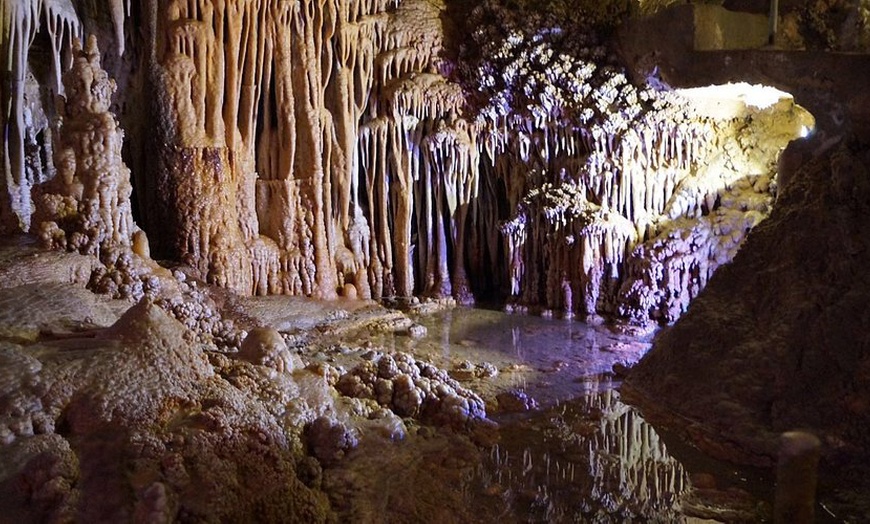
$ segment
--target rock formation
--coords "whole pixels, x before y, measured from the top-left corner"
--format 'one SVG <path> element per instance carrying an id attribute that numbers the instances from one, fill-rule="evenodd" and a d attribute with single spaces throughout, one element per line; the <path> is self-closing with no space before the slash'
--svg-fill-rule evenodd
<path id="1" fill-rule="evenodd" d="M 395 356 L 379 354 L 375 359 L 365 362 L 339 378 L 336 387 L 341 393 L 350 397 L 375 400 L 381 405 L 391 409 L 400 416 L 414 416 L 443 425 L 465 427 L 485 417 L 485 404 L 477 395 L 461 386 L 444 371 L 423 362 L 418 363 L 412 356 L 400 353 Z"/>
<path id="2" fill-rule="evenodd" d="M 322 495 L 309 490 L 297 479 L 291 445 L 278 420 L 259 402 L 221 378 L 192 339 L 190 331 L 152 303 L 144 302 L 129 309 L 112 326 L 96 334 L 40 344 L 38 359 L 33 350 L 5 341 L 0 352 L 4 370 L 0 378 L 0 427 L 5 457 L 15 457 L 16 463 L 3 462 L 3 514 L 12 520 L 35 522 L 48 519 L 102 521 L 108 520 L 243 519 L 255 515 L 267 521 L 291 520 L 324 521 L 327 509 Z"/>
<path id="3" fill-rule="evenodd" d="M 736 86 L 732 94 L 716 99 L 715 91 L 674 93 L 634 87 L 608 56 L 608 49 L 588 36 L 585 42 L 574 34 L 595 35 L 579 22 L 562 30 L 563 21 L 522 17 L 491 6 L 477 11 L 474 54 L 465 61 L 474 68 L 469 74 L 486 101 L 479 114 L 490 134 L 485 142 L 492 167 L 490 177 L 507 193 L 509 219 L 502 224 L 510 278 L 510 295 L 521 304 L 570 315 L 618 314 L 642 322 L 650 318 L 672 323 L 698 293 L 717 266 L 730 260 L 748 230 L 766 215 L 774 187 L 776 158 L 788 142 L 799 136 L 801 126 L 812 126 L 811 120 L 789 97 L 768 89 L 769 102 L 752 102 L 750 86 Z M 747 102 L 729 102 L 729 97 Z"/>
<path id="4" fill-rule="evenodd" d="M 619 315 L 638 322 L 675 320 L 718 265 L 729 260 L 747 230 L 768 212 L 762 194 L 773 195 L 776 157 L 793 134 L 760 125 L 755 111 L 718 117 L 698 112 L 694 99 L 630 83 L 592 22 L 558 6 L 507 8 L 491 0 L 467 12 L 463 23 L 444 22 L 457 9 L 438 2 L 408 0 L 401 2 L 342 0 L 294 3 L 242 0 L 220 3 L 159 0 L 135 10 L 112 4 L 112 24 L 102 35 L 116 51 L 138 57 L 140 66 L 115 67 L 135 100 L 142 100 L 152 119 L 127 107 L 122 117 L 136 132 L 131 149 L 151 152 L 132 154 L 139 222 L 150 235 L 155 255 L 193 266 L 205 280 L 243 294 L 288 294 L 321 297 L 451 296 L 464 303 L 481 296 L 503 296 L 516 305 L 569 316 Z M 5 214 L 28 228 L 32 218 L 29 187 L 52 177 L 29 229 L 69 246 L 61 219 L 85 171 L 117 172 L 119 206 L 130 192 L 121 158 L 120 134 L 107 134 L 106 166 L 85 166 L 86 159 L 70 157 L 74 115 L 59 114 L 67 128 L 58 139 L 35 145 L 32 156 L 10 150 Z M 52 110 L 20 99 L 25 88 L 41 80 L 25 78 L 44 6 L 56 75 L 60 75 L 71 38 L 90 15 L 63 2 L 33 2 L 30 15 L 15 9 L 8 44 L 21 80 L 7 96 L 15 109 L 52 119 Z M 112 227 L 144 249 L 145 234 L 137 233 L 126 208 L 118 209 Z M 45 125 L 9 121 L 18 150 Z M 792 115 L 782 129 L 796 130 L 797 113 L 786 103 L 756 111 Z M 601 6 L 590 10 L 600 23 L 620 11 Z M 470 43 L 461 49 L 443 35 L 465 33 Z M 142 26 L 142 38 L 131 38 L 122 29 L 127 23 Z M 751 218 L 724 217 L 731 208 L 754 212 Z M 110 92 L 99 98 L 100 111 L 108 110 Z M 57 167 L 36 162 L 51 155 Z"/>
<path id="5" fill-rule="evenodd" d="M 53 113 L 49 107 L 45 109 L 41 84 L 46 84 L 58 94 L 62 89 L 61 80 L 62 72 L 70 66 L 68 55 L 73 38 L 82 36 L 82 22 L 69 1 L 24 0 L 20 2 L 9 2 L 0 7 L 0 51 L 3 57 L 4 80 L 0 93 L 4 108 L 0 115 L 4 138 L 2 153 L 5 191 L 0 209 L 1 229 L 5 234 L 30 227 L 30 216 L 33 212 L 30 192 L 33 185 L 51 178 L 53 172 L 48 151 L 41 150 L 47 142 L 44 133 L 50 123 L 46 118 Z M 50 40 L 51 68 L 50 78 L 36 80 L 29 58 L 31 47 L 44 24 Z"/>
<path id="6" fill-rule="evenodd" d="M 72 67 L 63 74 L 64 95 L 58 97 L 57 125 L 53 128 L 51 150 L 53 155 L 54 177 L 35 186 L 32 193 L 34 208 L 31 231 L 39 236 L 43 246 L 92 256 L 100 261 L 89 276 L 89 288 L 118 296 L 140 298 L 146 293 L 153 294 L 159 285 L 158 278 L 152 273 L 156 266 L 150 259 L 150 250 L 146 234 L 133 222 L 130 172 L 122 158 L 124 133 L 109 108 L 117 86 L 102 67 L 95 36 L 90 35 L 84 48 L 77 38 L 72 39 Z"/>
<path id="7" fill-rule="evenodd" d="M 54 133 L 55 141 L 52 146 L 56 176 L 36 189 L 33 228 L 46 247 L 63 249 L 96 256 L 115 249 L 135 249 L 141 257 L 149 257 L 147 241 L 133 220 L 130 198 L 132 191 L 129 171 L 122 159 L 123 132 L 109 109 L 116 85 L 100 65 L 100 55 L 95 36 L 90 36 L 85 49 L 77 39 L 72 48 L 74 56 L 72 68 L 62 76 L 66 94 L 59 102 L 58 126 Z"/>
<path id="8" fill-rule="evenodd" d="M 225 520 L 329 521 L 343 480 L 333 467 L 366 443 L 450 434 L 470 456 L 491 437 L 484 398 L 419 356 L 375 346 L 325 351 L 310 339 L 336 335 L 315 321 L 297 330 L 286 328 L 287 318 L 311 315 L 282 296 L 275 326 L 256 316 L 257 295 L 294 295 L 376 309 L 370 298 L 415 306 L 423 296 L 438 304 L 496 298 L 512 309 L 597 321 L 602 315 L 644 325 L 677 323 L 628 379 L 636 394 L 655 397 L 690 426 L 690 434 L 733 458 L 766 463 L 778 432 L 809 425 L 823 437 L 823 464 L 867 457 L 868 365 L 863 333 L 866 174 L 865 137 L 843 140 L 825 133 L 867 133 L 866 94 L 843 103 L 827 74 L 845 60 L 806 77 L 798 97 L 825 109 L 810 154 L 786 145 L 812 129 L 814 120 L 789 94 L 761 85 L 733 84 L 706 89 L 671 89 L 675 64 L 703 76 L 732 63 L 753 71 L 752 83 L 779 78 L 799 61 L 781 49 L 735 56 L 714 51 L 695 68 L 685 65 L 700 55 L 683 51 L 682 60 L 616 48 L 613 26 L 630 14 L 656 24 L 678 12 L 668 30 L 694 19 L 694 6 L 682 5 L 649 19 L 673 0 L 484 0 L 471 6 L 453 0 L 16 0 L 0 2 L 0 125 L 4 134 L 0 170 L 0 514 L 27 521 Z M 611 473 L 654 486 L 657 493 L 685 491 L 687 476 L 652 432 L 608 401 L 589 408 L 602 413 L 602 456 L 590 457 L 592 473 L 606 472 L 611 454 L 630 466 Z M 812 50 L 867 50 L 868 16 L 863 1 L 784 2 L 776 46 Z M 497 371 L 467 361 L 452 372 L 471 381 L 494 378 Z M 504 411 L 535 409 L 534 399 L 517 391 L 501 396 Z M 634 507 L 670 512 L 670 497 L 641 497 Z M 394 311 L 409 341 L 426 330 Z M 705 24 L 716 28 L 725 7 L 710 6 Z M 675 30 L 668 43 L 691 42 L 693 33 Z M 727 2 L 757 12 L 760 2 Z M 440 471 L 463 476 L 446 460 Z M 613 501 L 596 485 L 605 507 Z"/>
<path id="9" fill-rule="evenodd" d="M 823 442 L 823 455 L 833 463 L 867 453 L 870 448 L 864 428 L 868 420 L 868 341 L 863 326 L 867 320 L 867 283 L 859 261 L 866 248 L 868 178 L 868 159 L 861 141 L 825 141 L 819 137 L 811 143 L 790 148 L 785 158 L 789 170 L 795 170 L 782 190 L 771 218 L 756 229 L 731 265 L 719 272 L 682 320 L 660 335 L 654 348 L 631 372 L 629 382 L 635 391 L 681 417 L 702 443 L 730 459 L 764 463 L 776 456 L 779 433 L 798 428 L 813 428 Z M 700 374 L 707 378 L 702 383 L 686 379 Z M 806 225 L 793 230 L 794 223 Z"/>

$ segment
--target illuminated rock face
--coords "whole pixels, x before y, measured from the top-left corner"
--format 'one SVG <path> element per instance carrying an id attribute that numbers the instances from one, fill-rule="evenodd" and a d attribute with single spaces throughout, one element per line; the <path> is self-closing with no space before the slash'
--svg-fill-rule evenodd
<path id="1" fill-rule="evenodd" d="M 518 304 L 566 315 L 616 314 L 641 322 L 651 319 L 672 323 L 686 308 L 718 266 L 731 260 L 748 231 L 767 215 L 775 190 L 776 158 L 789 141 L 798 137 L 802 126 L 812 126 L 812 119 L 784 93 L 745 84 L 718 91 L 693 90 L 666 92 L 632 86 L 606 50 L 582 24 L 512 14 L 490 5 L 475 11 L 475 48 L 467 59 L 474 87 L 484 95 L 478 121 L 485 134 L 485 181 L 502 185 L 507 196 L 509 219 L 502 224 L 512 297 Z M 767 95 L 761 102 L 751 98 L 756 91 Z"/>
<path id="2" fill-rule="evenodd" d="M 731 261 L 751 229 L 767 217 L 771 210 L 777 185 L 777 161 L 781 152 L 790 141 L 808 132 L 813 126 L 812 116 L 795 104 L 791 97 L 775 89 L 743 84 L 730 85 L 677 91 L 693 104 L 699 116 L 706 122 L 704 133 L 708 141 L 702 141 L 703 159 L 692 164 L 673 191 L 646 240 L 633 250 L 626 263 L 626 274 L 619 292 L 618 307 L 621 315 L 640 320 L 648 317 L 672 323 L 685 311 L 720 266 Z"/>
<path id="3" fill-rule="evenodd" d="M 475 49 L 458 52 L 445 39 L 448 10 L 441 2 L 369 0 L 184 2 L 159 0 L 133 11 L 112 2 L 111 27 L 102 28 L 110 48 L 142 59 L 123 84 L 137 90 L 146 107 L 125 108 L 139 127 L 130 149 L 149 151 L 134 166 L 140 222 L 152 239 L 155 255 L 184 262 L 210 281 L 243 294 L 289 294 L 322 297 L 451 296 L 465 303 L 482 294 L 504 296 L 514 305 L 567 316 L 619 315 L 638 321 L 674 321 L 720 263 L 728 262 L 748 229 L 764 217 L 773 194 L 775 156 L 794 135 L 799 115 L 791 103 L 719 116 L 704 113 L 692 99 L 631 85 L 584 21 L 509 10 L 492 1 L 481 4 L 456 29 Z M 76 130 L 65 123 L 51 167 L 9 152 L 7 227 L 30 224 L 30 186 L 56 172 L 50 197 L 42 197 L 35 230 L 59 247 L 71 243 L 61 218 L 88 160 L 72 146 Z M 75 9 L 62 2 L 47 2 L 56 72 L 61 70 L 69 35 L 81 33 Z M 20 22 L 4 45 L 14 47 L 18 76 L 26 77 L 29 36 L 41 21 L 17 10 L 9 16 Z M 119 185 L 112 227 L 124 239 L 135 233 L 126 201 L 130 184 Z M 126 180 L 117 132 L 106 148 L 120 180 Z M 15 121 L 11 127 L 23 136 L 39 127 Z M 15 107 L 36 109 L 15 98 L 23 88 L 16 87 L 10 97 Z M 139 34 L 124 34 L 124 23 L 143 27 Z M 138 98 L 121 92 L 122 101 Z"/>

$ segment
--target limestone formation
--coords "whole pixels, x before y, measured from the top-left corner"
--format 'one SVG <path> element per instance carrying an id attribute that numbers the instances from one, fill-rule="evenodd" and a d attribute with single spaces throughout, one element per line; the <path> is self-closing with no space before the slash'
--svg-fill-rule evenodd
<path id="1" fill-rule="evenodd" d="M 325 521 L 325 499 L 301 485 L 294 472 L 294 455 L 279 421 L 265 410 L 263 405 L 219 376 L 186 328 L 147 300 L 129 309 L 109 328 L 25 347 L 3 341 L 2 356 L 4 373 L 0 374 L 0 434 L 3 440 L 2 507 L 6 518 L 27 523 L 53 518 L 77 520 L 109 520 L 242 519 L 257 515 L 267 521 L 289 520 Z"/>
<path id="2" fill-rule="evenodd" d="M 103 252 L 117 248 L 132 248 L 134 235 L 143 235 L 134 224 L 130 200 L 132 189 L 129 170 L 122 159 L 123 132 L 109 109 L 116 85 L 100 65 L 100 53 L 94 36 L 90 36 L 85 47 L 76 39 L 73 45 L 74 58 L 71 69 L 62 76 L 66 94 L 58 101 L 59 113 L 53 148 L 56 173 L 54 178 L 38 187 L 35 196 L 34 228 L 46 246 L 100 256 Z M 148 248 L 139 247 L 145 254 Z"/>
<path id="3" fill-rule="evenodd" d="M 444 371 L 430 364 L 418 361 L 408 354 L 399 353 L 395 355 L 386 354 L 374 355 L 372 359 L 361 364 L 339 378 L 335 388 L 343 394 L 355 398 L 375 400 L 379 405 L 391 408 L 398 416 L 419 418 L 432 423 L 466 429 L 486 418 L 484 402 L 474 393 L 461 386 Z"/>
<path id="4" fill-rule="evenodd" d="M 100 33 L 121 55 L 141 56 L 142 68 L 114 67 L 130 90 L 117 105 L 136 131 L 132 154 L 138 218 L 153 244 L 133 224 L 126 199 L 131 189 L 121 155 L 121 132 L 110 115 L 97 127 L 106 147 L 99 165 L 78 148 L 81 109 L 59 108 L 63 126 L 40 146 L 38 122 L 10 122 L 9 171 L 5 212 L 53 244 L 93 253 L 109 240 L 193 267 L 202 279 L 243 294 L 290 294 L 324 298 L 447 297 L 466 303 L 488 296 L 506 297 L 514 305 L 569 316 L 619 315 L 637 322 L 675 320 L 717 267 L 730 259 L 748 228 L 763 218 L 776 186 L 773 164 L 785 137 L 745 112 L 739 122 L 697 113 L 697 101 L 630 82 L 599 33 L 599 26 L 614 23 L 626 7 L 620 2 L 586 2 L 579 12 L 561 1 L 511 6 L 492 0 L 465 9 L 442 1 L 333 0 L 296 2 L 269 0 L 195 1 L 157 0 L 134 9 L 120 1 L 108 4 L 111 24 Z M 86 60 L 70 47 L 91 7 L 32 0 L 8 13 L 15 87 L 5 95 L 14 109 L 48 121 L 54 111 L 21 98 L 25 86 L 43 80 L 27 77 L 32 41 L 45 11 L 55 75 L 99 61 L 95 48 L 85 49 Z M 137 296 L 148 291 L 115 271 L 115 255 L 93 287 Z M 97 72 L 99 112 L 108 110 L 110 81 Z M 73 201 L 92 198 L 89 183 L 107 198 L 85 210 Z M 751 181 L 754 191 L 731 191 L 735 179 Z M 72 88 L 66 105 L 88 104 Z M 746 207 L 757 213 L 742 218 L 727 210 Z M 662 8 L 664 3 L 646 3 L 638 13 Z M 143 100 L 143 108 L 124 107 L 127 100 Z M 143 30 L 134 36 L 123 29 L 132 23 Z M 769 110 L 771 115 L 793 111 L 788 105 Z M 33 184 L 36 213 L 29 208 Z M 38 159 L 53 156 L 55 168 Z"/>
<path id="5" fill-rule="evenodd" d="M 89 279 L 90 287 L 101 292 L 136 298 L 155 291 L 159 284 L 143 264 L 151 259 L 147 236 L 133 222 L 130 173 L 122 158 L 124 134 L 109 109 L 116 86 L 102 67 L 95 37 L 91 34 L 84 48 L 78 39 L 73 40 L 72 48 L 73 58 L 71 68 L 63 74 L 64 96 L 58 98 L 58 122 L 51 136 L 55 177 L 34 187 L 33 195 L 32 231 L 38 234 L 44 246 L 93 256 L 104 264 L 94 268 Z"/>
<path id="6" fill-rule="evenodd" d="M 254 364 L 270 367 L 281 373 L 290 373 L 297 369 L 303 367 L 299 357 L 290 354 L 287 345 L 281 335 L 275 329 L 258 327 L 250 330 L 239 348 L 238 358 L 245 360 Z"/>
<path id="7" fill-rule="evenodd" d="M 861 264 L 867 250 L 867 140 L 829 135 L 870 130 L 868 95 L 838 86 L 842 63 L 866 64 L 856 55 L 792 52 L 866 51 L 870 45 L 867 1 L 782 2 L 775 49 L 697 54 L 691 32 L 744 18 L 725 9 L 746 9 L 760 25 L 766 2 L 737 0 L 707 10 L 703 25 L 694 20 L 697 6 L 666 0 L 0 0 L 0 324 L 0 516 L 27 521 L 330 520 L 323 483 L 341 495 L 338 465 L 368 445 L 435 435 L 465 441 L 457 450 L 492 441 L 483 398 L 495 400 L 502 415 L 520 417 L 542 409 L 518 382 L 499 392 L 475 393 L 524 370 L 451 359 L 446 341 L 443 370 L 411 351 L 434 331 L 401 312 L 383 313 L 370 299 L 415 310 L 493 300 L 511 310 L 598 322 L 605 316 L 648 327 L 675 323 L 644 362 L 628 373 L 629 386 L 672 407 L 697 442 L 731 458 L 768 463 L 781 432 L 808 425 L 820 436 L 822 465 L 868 458 L 867 278 Z M 658 496 L 634 501 L 641 512 L 685 489 L 687 477 L 647 426 L 609 400 L 588 408 L 601 414 L 600 455 L 588 457 L 592 477 L 619 476 L 619 490 L 645 484 Z M 398 332 L 397 347 L 376 351 L 311 341 L 344 336 L 339 329 L 363 331 L 370 339 Z M 327 323 L 308 316 L 329 306 L 312 299 L 302 308 L 258 294 L 341 300 Z M 728 80 L 745 72 L 753 82 L 673 90 L 694 74 Z M 814 120 L 796 102 L 822 107 L 812 153 L 787 144 L 812 131 Z M 629 16 L 638 34 L 615 45 L 612 30 Z M 781 79 L 828 58 L 834 65 L 790 83 Z M 346 320 L 354 306 L 380 312 L 378 321 Z M 465 476 L 470 462 L 437 464 L 444 475 Z M 592 487 L 606 510 L 618 511 L 603 482 Z M 659 49 L 646 49 L 649 24 L 668 42 Z M 796 86 L 795 97 L 758 83 Z M 703 43 L 714 48 L 730 38 L 716 33 Z"/>
<path id="8" fill-rule="evenodd" d="M 812 120 L 784 93 L 765 103 L 717 101 L 692 91 L 664 92 L 632 86 L 582 19 L 568 22 L 508 12 L 489 2 L 474 11 L 475 45 L 466 60 L 466 76 L 483 96 L 477 119 L 490 134 L 484 141 L 491 187 L 500 184 L 507 195 L 509 219 L 501 223 L 510 281 L 510 295 L 520 306 L 560 312 L 563 316 L 617 314 L 641 322 L 652 319 L 670 323 L 681 314 L 719 264 L 729 261 L 748 230 L 766 215 L 775 189 L 775 163 L 780 151 Z M 492 245 L 480 244 L 477 253 L 497 253 Z M 702 230 L 695 241 L 684 242 L 692 229 Z M 479 207 L 477 222 L 487 221 L 486 211 Z M 744 176 L 748 182 L 731 187 Z"/>
<path id="9" fill-rule="evenodd" d="M 51 48 L 51 78 L 47 80 L 57 93 L 62 90 L 61 73 L 70 66 L 68 53 L 73 38 L 81 38 L 83 31 L 79 16 L 69 1 L 23 0 L 19 2 L 5 2 L 0 9 L 0 54 L 3 58 L 4 81 L 0 89 L 0 99 L 3 103 L 0 119 L 3 129 L 4 141 L 0 156 L 3 162 L 5 192 L 0 210 L 0 229 L 5 233 L 30 228 L 30 216 L 33 211 L 30 193 L 33 186 L 50 178 L 53 173 L 51 167 L 45 164 L 40 142 L 44 142 L 43 132 L 48 125 L 38 88 L 33 90 L 34 80 L 29 59 L 31 48 L 43 24 L 43 14 Z"/>
<path id="10" fill-rule="evenodd" d="M 681 90 L 681 95 L 696 101 L 700 114 L 712 120 L 713 138 L 706 156 L 676 187 L 663 212 L 656 220 L 646 241 L 636 247 L 626 260 L 626 276 L 622 282 L 617 301 L 621 315 L 640 321 L 650 317 L 669 324 L 678 319 L 720 266 L 731 261 L 749 232 L 770 214 L 777 187 L 777 159 L 789 142 L 813 129 L 813 118 L 787 95 L 772 88 L 736 84 L 727 86 Z"/>

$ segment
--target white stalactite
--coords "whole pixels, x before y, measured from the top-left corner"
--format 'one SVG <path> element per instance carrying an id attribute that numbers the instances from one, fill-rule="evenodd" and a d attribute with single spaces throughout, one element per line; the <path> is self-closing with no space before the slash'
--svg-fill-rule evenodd
<path id="1" fill-rule="evenodd" d="M 478 88 L 491 97 L 477 119 L 470 117 L 464 88 L 443 75 L 443 2 L 427 0 L 306 0 L 294 3 L 275 0 L 157 0 L 153 49 L 147 53 L 165 116 L 166 170 L 177 201 L 164 204 L 175 221 L 176 255 L 212 280 L 244 293 L 281 293 L 372 298 L 423 293 L 471 301 L 473 278 L 490 278 L 523 305 L 572 314 L 620 313 L 631 317 L 672 319 L 704 285 L 714 269 L 731 258 L 748 230 L 765 215 L 772 189 L 772 161 L 789 136 L 762 110 L 722 119 L 692 109 L 702 104 L 630 85 L 625 75 L 604 60 L 604 49 L 514 20 L 491 35 L 484 26 L 474 31 L 483 55 Z M 11 210 L 28 217 L 29 187 L 24 168 L 24 119 L 21 96 L 29 49 L 44 11 L 58 72 L 65 42 L 82 32 L 70 0 L 3 2 L 4 53 L 14 81 L 6 156 Z M 106 2 L 122 55 L 130 1 Z M 760 144 L 737 143 L 738 130 L 771 132 L 776 138 Z"/>

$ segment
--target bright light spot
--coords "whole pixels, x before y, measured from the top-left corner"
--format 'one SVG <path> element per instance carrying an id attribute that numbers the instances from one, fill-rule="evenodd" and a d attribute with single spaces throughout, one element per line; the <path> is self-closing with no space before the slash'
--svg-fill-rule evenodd
<path id="1" fill-rule="evenodd" d="M 801 126 L 800 135 L 801 138 L 804 138 L 808 136 L 811 132 L 812 131 L 810 127 L 803 125 L 805 126 Z"/>
<path id="2" fill-rule="evenodd" d="M 771 107 L 782 101 L 794 102 L 791 94 L 769 86 L 744 83 L 730 83 L 728 84 L 686 89 L 676 89 L 677 93 L 691 102 L 704 113 L 717 117 L 737 116 L 748 110 L 763 110 Z"/>
<path id="3" fill-rule="evenodd" d="M 772 87 L 759 85 L 750 85 L 746 84 L 748 90 L 740 92 L 738 98 L 744 101 L 747 105 L 755 107 L 759 109 L 765 109 L 774 105 L 784 99 L 789 100 L 793 99 L 792 95 Z"/>
<path id="4" fill-rule="evenodd" d="M 739 100 L 748 106 L 752 106 L 759 109 L 765 109 L 785 99 L 790 100 L 794 97 L 790 94 L 770 86 L 743 83 L 730 83 L 728 84 L 677 90 L 683 96 L 694 99 L 708 99 Z"/>

